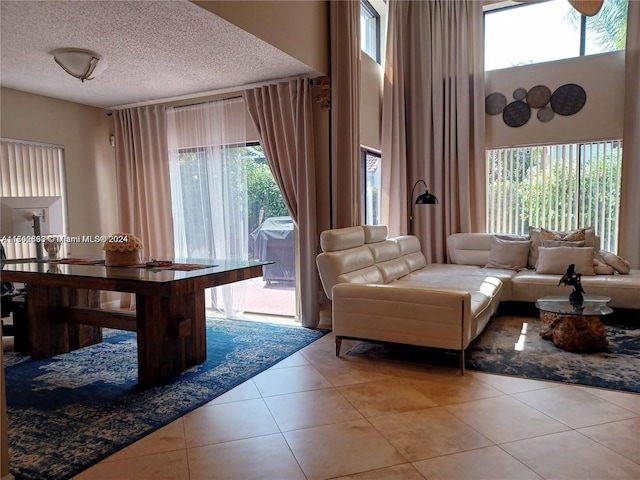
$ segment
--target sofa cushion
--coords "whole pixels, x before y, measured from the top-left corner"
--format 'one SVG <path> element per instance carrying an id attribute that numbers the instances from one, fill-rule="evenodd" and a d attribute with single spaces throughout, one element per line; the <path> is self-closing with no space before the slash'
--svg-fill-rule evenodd
<path id="1" fill-rule="evenodd" d="M 362 269 L 340 275 L 337 278 L 337 283 L 348 283 L 371 284 L 381 284 L 385 283 L 379 269 L 374 266 L 370 266 Z"/>
<path id="2" fill-rule="evenodd" d="M 491 250 L 490 239 L 495 235 L 487 233 L 458 233 L 447 236 L 447 248 L 449 259 L 454 264 L 483 266 L 487 264 L 490 250 Z"/>
<path id="3" fill-rule="evenodd" d="M 611 266 L 597 258 L 594 258 L 594 271 L 596 275 L 612 275 L 616 273 L 616 270 Z"/>
<path id="4" fill-rule="evenodd" d="M 591 247 L 596 248 L 596 241 L 595 228 L 591 226 L 579 229 L 564 231 L 555 231 L 543 228 L 533 227 L 529 227 L 529 237 L 532 243 L 528 260 L 528 267 L 532 269 L 536 267 L 538 256 L 538 250 L 543 240 L 574 241 L 584 241 L 586 245 Z"/>
<path id="5" fill-rule="evenodd" d="M 406 262 L 410 272 L 420 269 L 427 265 L 426 260 L 421 250 L 419 239 L 417 237 L 408 235 L 406 236 L 401 236 L 390 239 L 397 243 L 400 250 L 400 255 Z"/>
<path id="6" fill-rule="evenodd" d="M 553 274 L 564 275 L 570 263 L 575 265 L 575 272 L 584 275 L 595 275 L 593 263 L 594 253 L 592 247 L 539 247 L 539 254 L 536 266 L 536 273 L 545 274 Z"/>
<path id="7" fill-rule="evenodd" d="M 330 252 L 344 250 L 364 245 L 365 236 L 362 227 L 357 226 L 331 230 L 323 231 L 320 236 L 321 247 L 323 252 Z"/>
<path id="8" fill-rule="evenodd" d="M 361 225 L 364 233 L 364 241 L 366 244 L 375 243 L 383 241 L 387 239 L 388 231 L 387 226 L 383 225 Z"/>
<path id="9" fill-rule="evenodd" d="M 491 248 L 488 261 L 484 268 L 493 268 L 519 270 L 526 268 L 531 242 L 530 240 L 522 241 L 505 240 L 494 236 L 490 240 Z"/>
<path id="10" fill-rule="evenodd" d="M 377 262 L 376 265 L 382 276 L 384 283 L 387 284 L 399 278 L 403 277 L 409 273 L 409 269 L 406 261 L 401 258 L 394 259 L 382 262 Z"/>
<path id="11" fill-rule="evenodd" d="M 623 274 L 628 274 L 630 271 L 630 265 L 628 261 L 613 253 L 605 250 L 600 250 L 598 256 L 608 265 L 615 269 L 618 273 Z"/>
<path id="12" fill-rule="evenodd" d="M 398 258 L 400 257 L 400 249 L 397 243 L 393 241 L 389 240 L 384 241 L 365 245 L 371 252 L 375 263 L 378 263 Z"/>
<path id="13" fill-rule="evenodd" d="M 321 279 L 324 290 L 328 297 L 331 298 L 333 286 L 339 282 L 338 276 L 346 274 L 374 266 L 373 256 L 369 248 L 365 246 L 358 247 L 345 250 L 323 252 L 317 256 L 316 261 L 319 272 L 322 272 Z"/>

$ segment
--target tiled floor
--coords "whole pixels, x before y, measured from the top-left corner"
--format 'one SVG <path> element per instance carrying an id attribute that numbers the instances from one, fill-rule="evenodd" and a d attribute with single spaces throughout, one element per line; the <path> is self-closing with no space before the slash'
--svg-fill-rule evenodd
<path id="1" fill-rule="evenodd" d="M 332 478 L 368 480 L 459 479 L 640 479 L 640 395 L 470 372 L 462 378 L 456 370 L 334 355 L 333 337 L 328 335 L 210 403 L 190 413 L 78 475 L 75 480 L 102 479 L 234 479 L 319 479 Z"/>

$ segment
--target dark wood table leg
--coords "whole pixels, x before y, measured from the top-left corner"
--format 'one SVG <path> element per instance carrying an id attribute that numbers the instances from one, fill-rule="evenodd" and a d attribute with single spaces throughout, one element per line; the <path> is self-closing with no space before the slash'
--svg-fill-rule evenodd
<path id="1" fill-rule="evenodd" d="M 69 352 L 67 323 L 57 321 L 55 312 L 64 306 L 65 287 L 42 286 L 35 284 L 28 284 L 27 307 L 29 322 L 29 328 L 31 355 L 33 360 L 48 358 L 61 353 Z"/>
<path id="2" fill-rule="evenodd" d="M 61 287 L 29 284 L 27 296 L 27 312 L 29 320 L 29 330 L 31 357 L 35 360 L 47 358 L 100 342 L 102 341 L 101 327 L 71 324 L 63 320 L 62 311 L 65 307 L 78 305 L 95 307 L 99 305 L 99 291 Z"/>
<path id="3" fill-rule="evenodd" d="M 140 384 L 150 384 L 172 376 L 206 360 L 206 335 L 204 289 L 200 289 L 195 292 L 177 294 L 167 297 L 140 294 L 136 296 L 138 359 L 138 380 Z"/>

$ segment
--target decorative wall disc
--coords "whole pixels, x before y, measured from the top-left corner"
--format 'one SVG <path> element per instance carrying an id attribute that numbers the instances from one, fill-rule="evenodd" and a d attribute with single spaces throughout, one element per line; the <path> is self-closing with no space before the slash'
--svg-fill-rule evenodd
<path id="1" fill-rule="evenodd" d="M 554 116 L 554 112 L 551 107 L 547 106 L 545 106 L 537 111 L 537 119 L 542 122 L 549 122 Z"/>
<path id="2" fill-rule="evenodd" d="M 537 85 L 530 89 L 526 96 L 526 100 L 530 107 L 535 108 L 541 108 L 545 106 L 550 101 L 551 97 L 551 92 L 549 88 L 545 86 L 541 85 Z"/>
<path id="3" fill-rule="evenodd" d="M 575 114 L 582 109 L 586 102 L 586 92 L 581 86 L 574 84 L 565 84 L 555 90 L 551 97 L 551 107 L 555 113 L 566 116 Z"/>
<path id="4" fill-rule="evenodd" d="M 507 99 L 503 94 L 499 93 L 492 93 L 486 97 L 485 102 L 485 109 L 486 113 L 490 115 L 494 115 L 502 113 L 504 109 L 507 104 Z"/>
<path id="5" fill-rule="evenodd" d="M 527 123 L 531 114 L 531 109 L 527 103 L 520 101 L 514 101 L 506 106 L 503 112 L 503 120 L 506 125 L 513 127 L 519 127 Z"/>
<path id="6" fill-rule="evenodd" d="M 518 88 L 514 90 L 512 95 L 515 100 L 523 100 L 526 98 L 527 94 L 527 90 L 523 88 Z"/>

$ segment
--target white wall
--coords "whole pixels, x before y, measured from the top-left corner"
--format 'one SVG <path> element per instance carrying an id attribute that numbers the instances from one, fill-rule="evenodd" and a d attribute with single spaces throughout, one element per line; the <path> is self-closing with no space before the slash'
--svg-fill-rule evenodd
<path id="1" fill-rule="evenodd" d="M 2 106 L 0 136 L 21 140 L 64 145 L 69 236 L 100 235 L 118 232 L 116 173 L 114 148 L 110 146 L 110 136 L 113 132 L 113 121 L 106 110 L 10 89 L 2 88 L 1 93 Z M 101 243 L 78 243 L 69 245 L 70 254 L 76 256 L 89 254 L 102 255 Z"/>
<path id="2" fill-rule="evenodd" d="M 577 113 L 570 116 L 555 115 L 551 121 L 544 123 L 535 118 L 537 110 L 533 108 L 530 120 L 521 127 L 509 127 L 503 122 L 502 115 L 486 115 L 486 149 L 511 146 L 574 143 L 582 141 L 621 138 L 623 130 L 624 88 L 624 52 L 614 52 L 602 54 L 491 71 L 485 74 L 485 96 L 495 92 L 503 93 L 509 102 L 513 100 L 512 94 L 515 89 L 521 87 L 528 90 L 537 85 L 546 85 L 552 92 L 558 87 L 567 83 L 574 83 L 583 87 L 587 96 L 586 105 Z"/>

